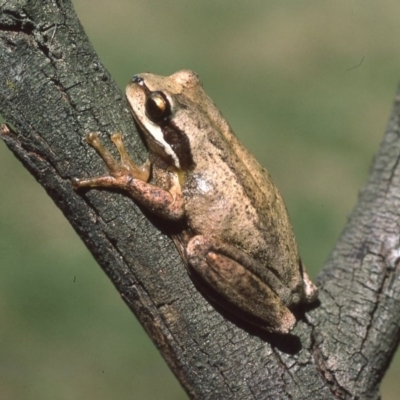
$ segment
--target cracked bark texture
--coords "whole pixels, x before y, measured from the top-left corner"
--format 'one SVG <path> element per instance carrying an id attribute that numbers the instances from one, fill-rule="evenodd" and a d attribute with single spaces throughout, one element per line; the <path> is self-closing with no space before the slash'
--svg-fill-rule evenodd
<path id="1" fill-rule="evenodd" d="M 384 139 L 373 164 L 368 182 L 360 194 L 359 201 L 318 279 L 320 303 L 302 317 L 291 335 L 283 337 L 256 331 L 215 310 L 194 287 L 171 240 L 156 227 L 157 221 L 146 218 L 138 207 L 126 196 L 105 191 L 74 192 L 70 183 L 72 177 L 95 176 L 106 170 L 100 158 L 84 141 L 85 132 L 99 131 L 103 139 L 115 130 L 123 133 L 130 153 L 140 162 L 145 159 L 145 149 L 136 131 L 122 95 L 96 55 L 78 21 L 70 1 L 14 1 L 0 2 L 0 94 L 1 114 L 12 127 L 11 131 L 3 130 L 2 139 L 47 191 L 86 244 L 123 298 L 143 325 L 184 387 L 192 398 L 223 399 L 277 398 L 286 399 L 379 399 L 379 384 L 398 345 L 400 318 L 399 240 L 400 170 L 398 163 L 400 152 L 399 127 L 400 97 L 396 100 Z"/>

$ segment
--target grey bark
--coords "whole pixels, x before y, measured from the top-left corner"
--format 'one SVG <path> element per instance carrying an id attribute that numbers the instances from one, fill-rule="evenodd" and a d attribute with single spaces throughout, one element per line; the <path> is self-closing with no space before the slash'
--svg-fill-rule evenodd
<path id="1" fill-rule="evenodd" d="M 362 191 L 357 205 L 318 279 L 320 303 L 306 313 L 299 312 L 300 321 L 290 336 L 268 335 L 244 325 L 230 316 L 218 311 L 204 299 L 188 276 L 177 251 L 157 220 L 145 217 L 140 209 L 124 194 L 102 191 L 74 192 L 70 182 L 71 177 L 95 176 L 106 171 L 103 162 L 84 142 L 85 133 L 98 130 L 103 138 L 115 131 L 122 131 L 128 143 L 128 150 L 139 162 L 144 160 L 145 152 L 121 93 L 97 57 L 82 28 L 69 1 L 12 1 L 0 2 L 0 113 L 12 127 L 11 131 L 3 130 L 2 139 L 46 190 L 70 222 L 145 328 L 190 396 L 194 398 L 221 399 L 277 398 L 282 399 L 378 399 L 379 384 L 398 345 L 400 318 L 400 237 L 399 228 L 400 182 L 399 97 L 396 100 L 384 139 L 373 164 L 368 182 Z"/>

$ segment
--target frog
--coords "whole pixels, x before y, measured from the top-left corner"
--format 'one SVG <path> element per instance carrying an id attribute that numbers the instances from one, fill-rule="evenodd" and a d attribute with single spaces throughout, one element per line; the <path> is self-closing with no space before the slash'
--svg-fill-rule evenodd
<path id="1" fill-rule="evenodd" d="M 313 303 L 318 298 L 318 289 L 310 279 L 302 262 L 285 204 L 269 173 L 241 143 L 220 111 L 205 91 L 198 75 L 190 70 L 181 70 L 169 76 L 161 76 L 149 73 L 135 74 L 126 88 L 126 99 L 135 121 L 144 138 L 149 153 L 147 161 L 142 165 L 137 165 L 128 154 L 120 132 L 112 134 L 111 139 L 119 153 L 119 160 L 104 146 L 97 133 L 86 134 L 86 141 L 103 159 L 109 171 L 106 175 L 84 179 L 73 178 L 72 183 L 75 189 L 101 188 L 122 191 L 156 217 L 177 227 L 171 236 L 192 279 L 199 283 L 202 293 L 214 304 L 245 323 L 271 333 L 288 334 L 298 322 L 292 310 L 302 305 Z"/>

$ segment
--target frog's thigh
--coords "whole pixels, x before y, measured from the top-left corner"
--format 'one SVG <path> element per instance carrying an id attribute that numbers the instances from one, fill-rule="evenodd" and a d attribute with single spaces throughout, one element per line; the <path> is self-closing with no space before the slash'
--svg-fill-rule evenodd
<path id="1" fill-rule="evenodd" d="M 214 239 L 203 236 L 196 236 L 189 241 L 187 248 L 188 263 L 204 280 L 210 286 L 231 305 L 248 315 L 250 320 L 255 319 L 260 321 L 256 323 L 266 329 L 275 332 L 288 333 L 296 323 L 295 317 L 268 285 L 262 281 L 237 261 L 240 257 L 235 260 L 235 250 L 240 253 L 233 247 L 226 251 L 221 251 L 221 247 L 226 249 L 228 245 L 219 242 Z"/>

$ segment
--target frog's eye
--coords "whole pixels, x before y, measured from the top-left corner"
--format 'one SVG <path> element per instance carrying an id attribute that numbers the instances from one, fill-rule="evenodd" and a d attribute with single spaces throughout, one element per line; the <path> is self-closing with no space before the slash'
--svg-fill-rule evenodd
<path id="1" fill-rule="evenodd" d="M 145 109 L 147 117 L 154 123 L 158 123 L 169 117 L 171 114 L 171 108 L 170 103 L 164 93 L 160 91 L 153 92 L 147 97 L 145 105 Z"/>

